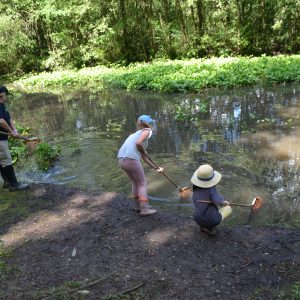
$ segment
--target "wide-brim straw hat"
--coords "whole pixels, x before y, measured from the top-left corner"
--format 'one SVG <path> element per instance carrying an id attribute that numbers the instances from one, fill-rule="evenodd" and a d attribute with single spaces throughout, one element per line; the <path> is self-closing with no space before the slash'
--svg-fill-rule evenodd
<path id="1" fill-rule="evenodd" d="M 194 173 L 191 179 L 191 182 L 196 186 L 204 188 L 209 188 L 214 186 L 220 182 L 222 175 L 218 172 L 213 170 L 212 166 L 208 165 L 209 164 L 204 164 L 199 167 Z"/>

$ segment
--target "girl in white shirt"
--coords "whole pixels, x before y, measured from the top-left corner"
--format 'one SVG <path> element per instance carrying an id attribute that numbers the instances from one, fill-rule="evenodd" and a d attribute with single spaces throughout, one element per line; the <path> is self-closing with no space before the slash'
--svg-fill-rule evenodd
<path id="1" fill-rule="evenodd" d="M 121 147 L 118 154 L 119 164 L 121 168 L 125 171 L 127 175 L 130 179 L 132 183 L 132 191 L 136 206 L 135 210 L 139 212 L 141 216 L 146 216 L 155 214 L 157 211 L 149 207 L 149 202 L 147 192 L 147 185 L 144 171 L 141 163 L 141 159 L 158 172 L 164 172 L 163 168 L 157 168 L 148 160 L 147 155 L 146 149 L 148 145 L 148 140 L 152 134 L 152 127 L 154 123 L 153 119 L 147 115 L 143 115 L 138 118 L 137 125 L 138 130 L 127 138 Z"/>

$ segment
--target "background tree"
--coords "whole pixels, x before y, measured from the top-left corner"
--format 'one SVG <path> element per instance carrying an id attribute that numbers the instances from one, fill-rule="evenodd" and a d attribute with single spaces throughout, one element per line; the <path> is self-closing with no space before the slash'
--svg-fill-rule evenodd
<path id="1" fill-rule="evenodd" d="M 157 58 L 179 59 L 195 57 L 242 55 L 253 55 L 287 53 L 296 53 L 300 51 L 300 0 L 149 0 L 67 0 L 63 1 L 53 0 L 2 0 L 0 6 L 2 17 L 0 22 L 1 66 L 1 74 L 69 68 L 78 68 L 100 64 L 127 64 L 139 61 L 151 61 Z"/>

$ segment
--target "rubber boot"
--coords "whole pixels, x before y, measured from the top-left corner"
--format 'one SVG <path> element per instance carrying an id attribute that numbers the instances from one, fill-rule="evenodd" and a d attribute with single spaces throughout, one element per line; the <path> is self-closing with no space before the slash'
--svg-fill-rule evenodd
<path id="1" fill-rule="evenodd" d="M 229 216 L 232 212 L 232 208 L 230 206 L 226 206 L 221 208 L 220 207 L 219 211 L 222 216 L 222 221 Z"/>
<path id="2" fill-rule="evenodd" d="M 157 213 L 158 212 L 154 209 L 150 209 L 149 204 L 148 202 L 140 202 L 140 210 L 141 208 L 140 215 L 143 216 L 147 216 L 152 215 Z"/>
<path id="3" fill-rule="evenodd" d="M 4 169 L 0 164 L 0 170 L 1 176 L 3 179 L 3 189 L 9 188 L 9 183 L 5 175 L 5 173 Z"/>
<path id="4" fill-rule="evenodd" d="M 141 209 L 140 206 L 139 197 L 134 197 L 134 206 L 133 210 L 139 213 L 140 213 Z M 149 208 L 152 209 L 152 206 L 149 205 Z"/>
<path id="5" fill-rule="evenodd" d="M 20 183 L 18 182 L 16 177 L 15 174 L 14 169 L 12 165 L 10 165 L 3 168 L 5 177 L 6 177 L 9 183 L 9 191 L 13 191 L 24 190 L 29 188 L 29 186 L 28 184 Z"/>

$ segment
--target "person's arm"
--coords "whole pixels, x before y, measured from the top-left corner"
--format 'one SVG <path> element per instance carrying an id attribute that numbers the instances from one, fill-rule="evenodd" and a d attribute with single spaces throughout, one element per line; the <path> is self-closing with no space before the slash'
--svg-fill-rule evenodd
<path id="1" fill-rule="evenodd" d="M 8 132 L 9 134 L 14 135 L 14 131 L 5 120 L 6 119 L 1 118 L 0 121 L 0 126 Z"/>
<path id="2" fill-rule="evenodd" d="M 151 168 L 155 169 L 156 171 L 160 173 L 164 171 L 164 169 L 160 167 L 158 168 L 149 160 L 147 156 L 148 154 L 146 150 L 143 146 L 143 142 L 149 138 L 150 134 L 150 129 L 148 130 L 142 130 L 141 134 L 136 142 L 136 145 L 138 150 L 141 154 L 141 156 L 144 162 L 148 164 Z"/>
<path id="3" fill-rule="evenodd" d="M 148 130 L 142 130 L 142 131 L 139 137 L 136 142 L 136 146 L 138 150 L 141 154 L 142 155 L 147 155 L 147 152 L 143 145 L 143 142 L 147 140 L 149 138 L 150 134 L 150 129 Z"/>
<path id="4" fill-rule="evenodd" d="M 19 134 L 15 126 L 14 120 L 11 118 L 10 119 L 10 126 L 12 129 L 14 133 L 14 136 L 19 136 Z"/>
<path id="5" fill-rule="evenodd" d="M 216 188 L 217 187 L 213 187 L 212 189 L 211 187 L 210 194 L 210 198 L 212 202 L 216 205 L 225 206 L 230 205 L 230 202 L 226 200 L 224 200 L 223 196 L 219 194 Z"/>
<path id="6" fill-rule="evenodd" d="M 8 112 L 4 110 L 6 109 L 5 108 L 1 106 L 0 111 L 0 126 L 8 133 L 13 136 L 18 136 L 18 134 L 15 127 L 14 123 L 11 118 Z M 6 119 L 7 115 L 9 119 L 9 124 L 6 120 Z"/>

